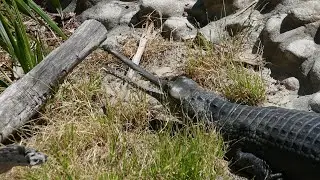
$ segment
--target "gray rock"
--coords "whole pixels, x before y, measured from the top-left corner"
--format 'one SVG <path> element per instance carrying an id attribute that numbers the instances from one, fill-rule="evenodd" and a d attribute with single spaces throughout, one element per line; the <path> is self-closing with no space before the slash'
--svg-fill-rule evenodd
<path id="1" fill-rule="evenodd" d="M 219 19 L 223 17 L 227 16 L 233 13 L 237 10 L 247 7 L 253 0 L 229 0 L 219 1 L 207 0 L 203 0 L 204 7 L 207 11 L 209 20 L 210 19 L 217 18 Z"/>
<path id="2" fill-rule="evenodd" d="M 133 2 L 123 2 L 119 1 L 105 2 L 103 1 L 90 8 L 85 11 L 79 16 L 78 17 L 80 21 L 83 21 L 89 19 L 93 19 L 97 20 L 105 25 L 108 30 L 120 25 L 128 25 L 133 17 L 139 9 L 139 5 L 137 3 Z"/>
<path id="3" fill-rule="evenodd" d="M 298 67 L 307 59 L 311 57 L 318 49 L 319 48 L 317 44 L 315 44 L 313 40 L 311 38 L 305 37 L 307 38 L 295 40 L 290 42 L 288 39 L 289 43 L 282 43 L 287 46 L 283 46 L 281 49 L 283 52 L 286 58 L 287 59 L 283 59 L 287 62 L 290 62 L 298 65 Z"/>
<path id="4" fill-rule="evenodd" d="M 171 17 L 165 21 L 163 25 L 163 36 L 167 38 L 173 38 L 173 40 L 184 40 L 191 39 L 195 37 L 196 37 L 197 31 L 197 29 L 186 19 L 188 18 L 180 17 Z"/>
<path id="5" fill-rule="evenodd" d="M 315 43 L 314 38 L 310 36 L 316 34 L 316 30 L 313 25 L 307 26 L 301 26 L 297 28 L 290 24 L 284 23 L 287 16 L 286 14 L 279 14 L 271 17 L 267 22 L 263 31 L 261 35 L 261 41 L 264 47 L 263 56 L 270 62 L 275 66 L 284 71 L 290 73 L 294 75 L 302 74 L 306 75 L 308 70 L 310 69 L 310 64 L 313 61 L 307 61 L 313 54 L 319 50 L 319 46 Z M 302 72 L 298 69 L 303 69 Z M 300 66 L 303 64 L 303 67 Z"/>
<path id="6" fill-rule="evenodd" d="M 123 41 L 127 38 L 131 31 L 132 33 L 133 29 L 127 26 L 117 26 L 109 31 L 107 35 L 108 38 L 101 44 L 101 47 L 105 47 L 113 49 L 120 49 L 120 45 L 119 43 Z"/>
<path id="7" fill-rule="evenodd" d="M 312 95 L 299 96 L 295 95 L 289 95 L 288 99 L 290 99 L 290 102 L 289 102 L 285 105 L 283 107 L 291 109 L 294 109 L 306 111 L 310 111 L 312 110 L 309 104 L 310 100 L 312 97 Z M 280 98 L 282 98 L 281 96 Z"/>
<path id="8" fill-rule="evenodd" d="M 263 26 L 262 18 L 261 14 L 257 11 L 247 11 L 240 15 L 231 15 L 226 17 L 210 23 L 204 27 L 200 29 L 200 33 L 208 40 L 214 43 L 215 43 L 219 44 L 224 38 L 236 35 L 239 31 L 244 29 L 246 28 L 250 28 L 252 34 L 256 33 L 256 38 L 261 31 Z M 255 41 L 256 39 L 252 40 Z"/>
<path id="9" fill-rule="evenodd" d="M 141 10 L 139 11 L 139 15 L 140 19 L 149 14 L 154 12 L 159 14 L 159 16 L 163 18 L 174 17 L 179 17 L 183 15 L 184 11 L 184 6 L 185 6 L 183 1 L 175 0 L 141 0 L 141 7 L 140 5 Z"/>
<path id="10" fill-rule="evenodd" d="M 295 91 L 299 89 L 299 80 L 297 78 L 293 77 L 288 77 L 290 78 L 287 78 L 281 81 L 281 82 L 286 88 L 286 89 L 290 90 Z"/>
<path id="11" fill-rule="evenodd" d="M 113 1 L 111 0 L 77 0 L 76 10 L 75 8 L 75 10 L 77 14 L 79 14 L 88 9 L 98 4 L 99 2 L 104 1 L 105 3 Z"/>
<path id="12" fill-rule="evenodd" d="M 200 33 L 209 41 L 210 41 L 215 44 L 219 44 L 224 38 L 229 37 L 229 35 L 227 31 L 225 31 L 225 29 L 226 25 L 224 21 L 219 20 L 210 23 L 204 27 L 199 30 Z"/>
<path id="13" fill-rule="evenodd" d="M 309 105 L 311 109 L 312 110 L 316 112 L 320 113 L 320 92 L 316 92 L 318 93 L 315 93 L 311 99 L 310 98 Z"/>
<path id="14" fill-rule="evenodd" d="M 313 60 L 314 60 L 313 66 L 312 67 L 309 73 L 309 79 L 312 85 L 313 90 L 316 91 L 320 90 L 320 56 L 316 56 L 315 56 Z M 319 55 L 319 53 L 317 54 Z"/>
<path id="15" fill-rule="evenodd" d="M 315 22 L 319 20 L 320 20 L 320 1 L 307 1 L 309 2 L 305 2 L 298 5 L 299 6 L 290 10 L 289 9 L 288 18 L 292 19 L 292 23 L 303 25 L 304 24 Z"/>

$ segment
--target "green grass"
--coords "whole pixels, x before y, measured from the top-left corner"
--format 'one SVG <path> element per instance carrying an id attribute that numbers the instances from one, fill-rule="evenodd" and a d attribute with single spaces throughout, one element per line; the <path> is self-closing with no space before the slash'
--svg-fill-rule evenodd
<path id="1" fill-rule="evenodd" d="M 137 90 L 131 89 L 127 99 L 118 99 L 121 93 L 117 88 L 114 94 L 106 89 L 111 86 L 116 87 L 116 81 L 105 78 L 100 72 L 101 65 L 114 63 L 110 55 L 104 55 L 97 51 L 72 72 L 56 92 L 54 98 L 49 101 L 42 111 L 41 120 L 47 123 L 41 125 L 35 124 L 30 126 L 28 132 L 34 133 L 30 138 L 22 139 L 22 144 L 35 148 L 49 155 L 49 161 L 43 165 L 32 168 L 24 167 L 16 167 L 8 173 L 0 175 L 0 179 L 27 179 L 31 180 L 38 179 L 97 179 L 101 180 L 108 179 L 201 179 L 231 179 L 227 164 L 223 159 L 225 152 L 225 145 L 221 137 L 214 128 L 210 129 L 201 124 L 188 124 L 173 134 L 172 129 L 173 124 L 177 119 L 163 108 L 157 108 L 155 104 L 150 101 L 150 97 Z M 228 46 L 214 46 L 202 39 L 197 39 L 201 42 L 191 43 L 189 48 L 188 61 L 185 67 L 186 73 L 194 79 L 202 86 L 208 89 L 217 91 L 226 96 L 231 100 L 242 103 L 256 105 L 264 100 L 264 89 L 263 82 L 259 74 L 233 61 L 237 58 L 237 53 L 242 50 L 241 42 L 233 39 L 225 42 Z M 160 120 L 165 123 L 163 127 L 157 130 L 151 130 L 149 121 Z"/>
<path id="2" fill-rule="evenodd" d="M 38 149 L 46 153 L 49 157 L 49 161 L 43 165 L 33 168 L 17 167 L 7 174 L 0 175 L 1 179 L 72 179 L 121 179 L 215 179 L 220 176 L 229 179 L 227 163 L 223 160 L 224 146 L 222 139 L 214 130 L 208 131 L 201 125 L 186 126 L 173 135 L 171 131 L 172 123 L 165 118 L 161 120 L 167 121 L 167 125 L 158 130 L 150 130 L 148 122 L 154 118 L 153 113 L 162 113 L 167 117 L 173 118 L 164 110 L 155 109 L 149 104 L 148 97 L 140 92 L 132 91 L 127 101 L 117 101 L 111 103 L 112 96 L 105 90 L 102 82 L 103 78 L 98 72 L 102 62 L 91 60 L 77 68 L 62 85 L 54 97 L 46 106 L 43 111 L 42 119 L 48 123 L 44 126 L 31 126 L 39 132 L 31 138 L 22 140 L 24 144 Z M 100 108 L 105 107 L 105 114 Z"/>
<path id="3" fill-rule="evenodd" d="M 231 39 L 227 39 L 220 45 L 214 45 L 205 39 L 200 35 L 198 35 L 197 39 L 189 45 L 189 60 L 186 64 L 185 69 L 186 73 L 202 86 L 212 90 L 220 92 L 224 96 L 231 101 L 249 105 L 260 105 L 265 99 L 265 85 L 261 76 L 260 69 L 256 72 L 249 68 L 244 67 L 244 64 L 237 61 L 239 55 L 243 50 L 243 44 L 241 34 Z"/>

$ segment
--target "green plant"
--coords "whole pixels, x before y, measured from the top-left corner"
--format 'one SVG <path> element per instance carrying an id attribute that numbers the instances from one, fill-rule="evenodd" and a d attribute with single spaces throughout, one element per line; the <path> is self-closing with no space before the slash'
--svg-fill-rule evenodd
<path id="1" fill-rule="evenodd" d="M 66 39 L 66 36 L 50 17 L 39 7 L 31 0 L 2 0 L 0 7 L 0 45 L 4 50 L 10 54 L 12 61 L 12 67 L 16 67 L 21 66 L 24 73 L 28 72 L 42 60 L 46 54 L 42 41 L 38 38 L 31 35 L 27 33 L 26 27 L 24 24 L 24 17 L 28 17 L 31 18 L 39 23 L 44 24 L 49 27 L 60 36 L 64 39 Z M 5 80 L 0 81 L 0 85 L 4 86 L 8 86 L 12 79 L 5 78 Z M 2 69 L 2 74 L 6 77 L 8 77 Z"/>
<path id="2" fill-rule="evenodd" d="M 222 91 L 226 98 L 233 102 L 235 102 L 244 104 L 249 105 L 257 105 L 264 101 L 266 96 L 265 95 L 265 85 L 262 78 L 255 72 L 253 72 L 241 66 L 237 66 L 239 67 L 233 67 L 227 68 L 227 76 L 229 80 L 229 83 L 225 83 L 222 87 Z"/>
<path id="3" fill-rule="evenodd" d="M 189 60 L 186 65 L 185 69 L 186 73 L 199 83 L 202 86 L 221 93 L 231 101 L 249 105 L 257 105 L 265 100 L 265 86 L 262 77 L 251 69 L 245 68 L 243 63 L 238 62 L 239 56 L 243 50 L 243 37 L 240 35 L 229 39 L 225 39 L 220 45 L 214 45 L 199 34 L 193 43 L 191 43 L 189 49 Z"/>
<path id="4" fill-rule="evenodd" d="M 52 98 L 43 109 L 41 119 L 48 122 L 44 125 L 32 125 L 29 130 L 40 129 L 32 138 L 23 139 L 22 143 L 45 152 L 49 157 L 49 161 L 45 164 L 36 168 L 17 167 L 12 170 L 13 178 L 7 174 L 1 174 L 0 179 L 97 179 L 101 180 L 118 179 L 216 179 L 229 179 L 227 162 L 223 160 L 225 146 L 220 135 L 216 132 L 214 128 L 210 129 L 201 124 L 186 126 L 172 134 L 172 123 L 178 121 L 165 110 L 155 108 L 144 93 L 131 89 L 128 99 L 120 101 L 111 96 L 112 92 L 103 83 L 105 78 L 98 72 L 102 64 L 110 63 L 111 56 L 107 58 L 90 58 L 78 66 L 65 80 Z M 163 126 L 150 130 L 149 121 L 157 119 L 163 121 Z M 162 116 L 155 117 L 156 113 Z M 117 83 L 113 81 L 112 86 Z M 104 112 L 101 107 L 105 108 Z"/>

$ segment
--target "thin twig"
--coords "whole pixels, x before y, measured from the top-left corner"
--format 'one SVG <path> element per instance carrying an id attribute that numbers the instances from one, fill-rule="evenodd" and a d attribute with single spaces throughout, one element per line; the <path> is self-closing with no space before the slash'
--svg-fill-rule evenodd
<path id="1" fill-rule="evenodd" d="M 132 59 L 132 60 L 135 64 L 139 65 L 141 58 L 145 50 L 147 43 L 147 42 L 151 35 L 155 35 L 152 31 L 154 28 L 154 24 L 151 20 L 150 23 L 151 21 L 150 25 L 148 22 L 150 21 L 147 21 L 146 26 L 146 31 L 144 31 L 140 39 L 139 45 L 136 53 Z M 125 83 L 122 87 L 122 91 L 121 99 L 125 99 L 129 94 L 129 92 L 127 88 L 127 83 Z M 128 78 L 132 78 L 134 75 L 134 70 L 130 68 L 128 71 L 127 76 Z"/>

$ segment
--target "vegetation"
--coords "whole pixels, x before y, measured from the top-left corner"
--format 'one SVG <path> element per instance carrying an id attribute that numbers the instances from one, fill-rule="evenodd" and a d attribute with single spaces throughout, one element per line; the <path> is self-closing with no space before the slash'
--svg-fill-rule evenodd
<path id="1" fill-rule="evenodd" d="M 219 179 L 232 179 L 227 166 L 227 162 L 223 160 L 225 146 L 220 135 L 215 129 L 206 127 L 202 124 L 185 125 L 173 133 L 174 125 L 178 120 L 163 108 L 159 108 L 159 104 L 150 101 L 150 97 L 136 90 L 132 90 L 129 97 L 119 100 L 120 94 L 119 89 L 112 89 L 110 84 L 122 85 L 115 80 L 100 73 L 101 65 L 114 63 L 114 58 L 102 52 L 96 51 L 73 71 L 55 93 L 55 97 L 48 102 L 41 112 L 40 117 L 24 127 L 20 134 L 22 138 L 21 143 L 38 149 L 46 153 L 49 157 L 49 161 L 41 166 L 32 168 L 24 167 L 15 168 L 7 174 L 0 175 L 1 179 Z M 237 38 L 226 40 L 225 45 L 218 46 L 211 44 L 199 35 L 197 40 L 191 43 L 183 43 L 187 48 L 187 63 L 182 65 L 186 74 L 193 78 L 202 86 L 208 89 L 218 91 L 229 99 L 241 103 L 253 105 L 261 103 L 264 99 L 264 84 L 258 73 L 244 67 L 244 65 L 235 61 L 242 49 L 241 41 Z M 164 51 L 183 48 L 171 42 L 156 38 L 149 42 L 143 57 L 145 61 L 141 64 L 146 67 L 156 64 L 169 65 L 169 62 L 159 61 L 159 56 L 166 56 Z M 128 56 L 132 56 L 136 49 L 136 40 L 128 40 L 124 46 L 123 52 Z M 38 57 L 31 45 L 24 47 L 30 51 L 30 57 Z M 30 70 L 34 64 L 34 58 L 27 67 L 26 71 Z M 15 25 L 8 25 L 9 32 L 13 31 Z M 161 122 L 156 129 L 152 122 Z M 16 57 L 14 49 L 12 54 L 8 51 L 12 57 Z M 44 54 L 43 49 L 38 49 L 40 53 Z M 19 41 L 12 36 L 14 40 L 10 43 Z M 22 51 L 18 46 L 18 52 Z M 20 17 L 22 23 L 24 19 Z"/>
<path id="2" fill-rule="evenodd" d="M 262 78 L 259 72 L 256 72 L 251 69 L 247 69 L 244 64 L 238 61 L 239 55 L 243 50 L 243 41 L 242 43 L 241 33 L 238 37 L 234 37 L 231 39 L 226 39 L 222 45 L 214 45 L 205 39 L 199 34 L 197 38 L 190 46 L 189 60 L 186 64 L 185 70 L 187 74 L 195 80 L 202 86 L 219 92 L 231 101 L 249 105 L 257 105 L 261 103 L 265 100 L 265 86 Z"/>
<path id="3" fill-rule="evenodd" d="M 45 107 L 41 120 L 46 121 L 45 126 L 31 124 L 29 132 L 36 132 L 31 138 L 22 140 L 29 146 L 36 147 L 49 155 L 49 161 L 41 167 L 32 169 L 26 168 L 16 168 L 9 173 L 2 176 L 3 179 L 10 176 L 16 179 L 140 179 L 215 179 L 219 176 L 228 179 L 227 163 L 222 158 L 224 154 L 224 145 L 222 139 L 214 130 L 208 131 L 201 125 L 186 126 L 173 135 L 171 131 L 173 117 L 164 110 L 154 109 L 146 95 L 139 92 L 133 91 L 127 101 L 112 101 L 111 93 L 106 91 L 102 83 L 102 76 L 98 72 L 101 64 L 110 63 L 110 56 L 105 56 L 104 60 L 99 61 L 95 58 L 80 65 L 65 81 L 57 92 L 54 98 Z M 150 128 L 150 121 L 155 119 L 155 114 L 163 114 L 166 119 L 162 119 L 166 124 L 158 130 Z"/>
<path id="4" fill-rule="evenodd" d="M 66 36 L 50 17 L 43 11 L 31 0 L 3 0 L 0 6 L 0 45 L 2 49 L 9 53 L 11 61 L 11 65 L 7 65 L 7 67 L 10 71 L 10 73 L 6 72 L 1 68 L 1 72 L 3 76 L 3 80 L 0 80 L 0 86 L 7 87 L 11 82 L 15 80 L 14 74 L 18 74 L 13 70 L 21 67 L 24 73 L 28 72 L 41 61 L 48 52 L 43 43 L 41 39 L 36 35 L 28 33 L 24 22 L 26 18 L 33 20 L 39 24 L 44 24 L 49 27 L 65 40 Z"/>

